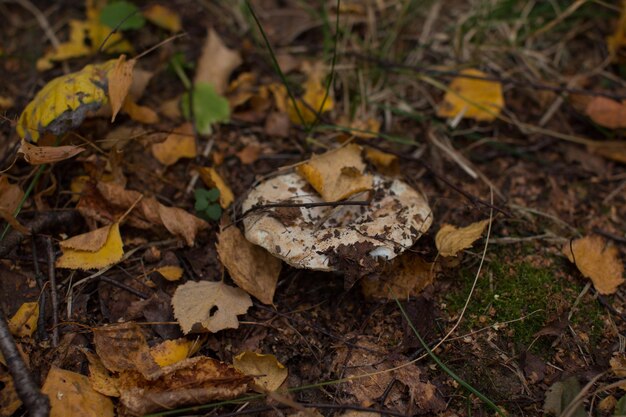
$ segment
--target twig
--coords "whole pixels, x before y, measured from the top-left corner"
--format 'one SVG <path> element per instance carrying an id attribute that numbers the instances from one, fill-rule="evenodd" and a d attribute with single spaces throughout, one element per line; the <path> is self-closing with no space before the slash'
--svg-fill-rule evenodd
<path id="1" fill-rule="evenodd" d="M 32 239 L 32 254 L 34 262 L 33 266 L 35 274 L 35 279 L 40 290 L 41 294 L 39 304 L 39 313 L 37 323 L 37 335 L 39 340 L 48 340 L 48 335 L 45 328 L 46 295 L 44 290 L 45 286 L 39 266 L 39 261 L 37 255 L 36 238 L 34 235 Z"/>
<path id="2" fill-rule="evenodd" d="M 115 280 L 103 275 L 99 277 L 99 280 L 110 284 L 121 289 L 125 290 L 134 295 L 142 299 L 148 299 L 149 297 L 148 295 L 140 291 L 121 282 Z"/>
<path id="3" fill-rule="evenodd" d="M 620 236 L 607 231 L 605 231 L 596 227 L 595 227 L 591 230 L 595 233 L 602 236 L 620 243 L 626 243 L 626 237 Z"/>
<path id="4" fill-rule="evenodd" d="M 72 210 L 67 211 L 56 211 L 39 213 L 35 219 L 25 223 L 25 226 L 30 229 L 32 234 L 37 234 L 57 224 L 72 224 L 78 219 L 78 212 Z M 15 230 L 11 230 L 0 242 L 0 259 L 7 255 L 11 250 L 22 242 L 27 236 Z"/>
<path id="5" fill-rule="evenodd" d="M 42 394 L 29 372 L 19 353 L 14 340 L 11 334 L 3 312 L 0 310 L 0 351 L 3 355 L 5 359 L 7 367 L 14 381 L 16 391 L 26 408 L 30 417 L 47 417 L 49 414 L 50 406 L 48 397 Z"/>
<path id="6" fill-rule="evenodd" d="M 53 347 L 57 347 L 59 343 L 58 314 L 58 298 L 56 282 L 55 265 L 55 256 L 51 237 L 46 236 L 45 241 L 48 260 L 48 274 L 50 285 L 50 290 L 52 310 L 53 329 L 52 338 L 52 343 Z"/>

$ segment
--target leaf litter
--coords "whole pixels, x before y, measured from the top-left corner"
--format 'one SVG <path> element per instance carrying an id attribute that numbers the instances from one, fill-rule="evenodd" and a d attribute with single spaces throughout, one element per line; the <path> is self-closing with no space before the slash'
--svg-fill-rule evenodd
<path id="1" fill-rule="evenodd" d="M 610 346 L 621 329 L 623 265 L 623 150 L 619 75 L 587 75 L 568 84 L 579 89 L 613 88 L 615 95 L 558 98 L 549 88 L 540 94 L 535 87 L 559 72 L 575 78 L 579 68 L 552 68 L 586 54 L 572 54 L 533 66 L 534 52 L 516 61 L 516 48 L 507 49 L 513 59 L 501 61 L 498 52 L 476 53 L 469 63 L 465 42 L 480 39 L 480 26 L 460 40 L 451 59 L 446 24 L 418 25 L 425 33 L 402 33 L 402 44 L 389 49 L 389 66 L 396 51 L 434 31 L 427 55 L 419 48 L 408 52 L 403 77 L 385 69 L 384 82 L 368 72 L 383 64 L 344 54 L 335 68 L 305 47 L 326 32 L 297 2 L 252 2 L 266 28 L 290 90 L 272 72 L 259 46 L 246 37 L 240 16 L 228 27 L 210 17 L 198 26 L 201 10 L 149 5 L 141 9 L 129 2 L 86 1 L 86 20 L 69 20 L 69 42 L 54 45 L 39 61 L 39 70 L 63 61 L 65 75 L 41 84 L 20 80 L 28 89 L 8 107 L 12 111 L 43 84 L 15 124 L 26 164 L 20 158 L 0 181 L 3 218 L 22 235 L 42 233 L 33 222 L 41 214 L 77 209 L 83 220 L 43 230 L 62 251 L 53 253 L 61 311 L 57 312 L 3 283 L 2 305 L 12 318 L 10 326 L 33 370 L 57 378 L 57 365 L 79 388 L 70 401 L 53 401 L 52 415 L 65 415 L 77 406 L 81 415 L 108 395 L 121 415 L 141 415 L 150 412 L 347 377 L 349 382 L 318 392 L 269 395 L 283 406 L 294 406 L 294 401 L 361 405 L 412 414 L 442 411 L 447 399 L 449 413 L 485 413 L 480 402 L 462 403 L 457 384 L 438 369 L 408 363 L 420 346 L 390 301 L 404 300 L 420 332 L 430 343 L 449 330 L 436 354 L 498 403 L 540 415 L 546 389 L 554 410 L 563 410 L 571 396 L 568 374 L 585 384 L 590 362 L 596 370 L 608 365 L 596 357 L 619 357 Z M 455 295 L 468 293 L 465 276 L 477 260 L 471 248 L 484 234 L 488 220 L 468 224 L 468 217 L 485 218 L 483 199 L 491 187 L 506 199 L 492 203 L 513 216 L 493 218 L 494 239 L 469 301 L 460 313 Z M 514 297 L 524 297 L 558 284 L 539 328 L 524 304 L 515 315 L 539 341 L 525 344 L 512 324 L 493 322 Z M 351 43 L 379 19 L 390 18 L 385 6 L 341 3 L 340 13 L 359 29 L 340 33 L 357 50 L 380 39 Z M 28 251 L 44 249 L 40 237 L 17 246 L 5 261 L 31 289 L 47 300 L 50 284 L 40 285 Z M 623 15 L 603 31 L 612 63 L 623 60 Z M 550 280 L 521 292 L 507 288 L 510 273 L 518 286 L 534 282 L 519 266 L 519 260 L 550 270 Z M 0 365 L 0 414 L 20 407 L 4 366 Z M 62 349 L 39 355 L 53 313 L 61 318 Z M 191 41 L 173 37 L 149 55 L 131 59 L 133 47 L 155 44 L 179 30 L 188 32 Z M 407 83 L 410 61 L 451 74 L 441 80 L 420 75 Z M 0 52 L 11 78 L 20 79 L 13 38 Z M 598 399 L 604 413 L 619 412 L 621 391 Z M 559 264 L 563 253 L 591 283 L 584 290 L 577 270 Z M 520 370 L 515 381 L 499 372 L 500 361 Z M 68 285 L 85 278 L 89 284 L 62 300 Z M 68 390 L 51 380 L 44 388 L 59 398 Z M 563 316 L 568 330 L 550 330 L 550 319 Z M 522 90 L 507 80 L 523 73 L 530 80 Z M 42 182 L 32 185 L 32 165 L 41 165 Z M 448 19 L 449 10 L 433 8 L 431 19 Z M 515 72 L 510 62 L 524 62 L 535 71 Z M 451 184 L 455 184 L 476 206 L 465 205 Z M 180 56 L 182 72 L 170 69 L 173 54 Z M 89 361 L 90 389 L 81 374 Z M 123 22 L 120 9 L 139 14 Z M 497 245 L 515 245 L 514 256 Z M 594 157 L 593 178 L 589 174 L 588 157 Z M 541 345 L 547 335 L 554 341 L 550 348 Z M 431 138 L 446 138 L 445 150 Z M 95 326 L 91 336 L 77 326 Z M 574 227 L 587 237 L 572 239 Z M 576 30 L 566 39 L 581 42 Z M 103 413 L 114 407 L 104 398 Z M 194 86 L 187 82 L 195 64 Z M 60 74 L 53 68 L 43 79 Z M 39 308 L 45 326 L 38 326 Z M 565 138 L 571 142 L 541 142 Z"/>

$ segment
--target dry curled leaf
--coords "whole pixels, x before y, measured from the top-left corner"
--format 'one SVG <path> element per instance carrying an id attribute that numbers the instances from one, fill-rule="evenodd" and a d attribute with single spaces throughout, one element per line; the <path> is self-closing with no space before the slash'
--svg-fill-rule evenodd
<path id="1" fill-rule="evenodd" d="M 310 160 L 296 168 L 297 172 L 319 193 L 325 202 L 332 202 L 345 199 L 359 192 L 368 190 L 372 188 L 372 176 L 364 174 L 365 165 L 361 157 L 361 147 L 354 144 L 349 145 L 318 155 L 314 155 Z"/>
<path id="2" fill-rule="evenodd" d="M 80 269 L 84 270 L 104 268 L 113 264 L 121 260 L 124 254 L 122 241 L 118 222 L 114 224 L 97 229 L 91 232 L 75 236 L 59 243 L 63 252 L 56 262 L 57 268 Z"/>
<path id="3" fill-rule="evenodd" d="M 261 354 L 249 351 L 245 351 L 234 357 L 233 362 L 234 367 L 246 375 L 254 377 L 254 381 L 252 387 L 259 392 L 269 392 L 277 390 L 281 386 L 288 376 L 288 371 L 286 367 L 278 361 L 274 355 L 268 354 Z"/>
<path id="4" fill-rule="evenodd" d="M 225 266 L 234 282 L 241 288 L 261 301 L 266 304 L 273 304 L 273 297 L 282 265 L 281 261 L 273 256 L 264 249 L 249 242 L 236 226 L 223 228 L 218 237 L 217 249 L 221 262 Z"/>
<path id="5" fill-rule="evenodd" d="M 84 151 L 85 149 L 79 146 L 74 146 L 70 145 L 66 146 L 37 146 L 22 140 L 18 153 L 24 154 L 25 161 L 32 165 L 39 165 L 53 163 L 65 160 L 71 158 Z"/>
<path id="6" fill-rule="evenodd" d="M 452 256 L 456 256 L 459 252 L 472 246 L 475 241 L 480 238 L 485 228 L 489 224 L 489 220 L 485 220 L 473 223 L 468 226 L 459 228 L 455 226 L 447 224 L 442 225 L 435 238 L 435 243 L 440 255 L 445 257 Z"/>
<path id="7" fill-rule="evenodd" d="M 461 116 L 465 118 L 470 118 L 479 121 L 493 121 L 498 117 L 504 105 L 504 100 L 502 90 L 502 86 L 499 82 L 482 79 L 472 78 L 470 77 L 479 77 L 486 78 L 489 76 L 481 71 L 474 69 L 466 69 L 461 72 L 461 76 L 454 78 L 449 86 L 449 91 L 447 91 L 436 113 L 440 117 L 455 118 Z"/>
<path id="8" fill-rule="evenodd" d="M 175 316 L 185 334 L 192 332 L 216 332 L 229 328 L 238 328 L 239 323 L 236 315 L 245 314 L 252 303 L 249 295 L 241 289 L 229 286 L 221 282 L 211 282 L 207 281 L 195 282 L 191 281 L 178 287 L 172 299 L 172 304 Z"/>
<path id="9" fill-rule="evenodd" d="M 566 243 L 563 247 L 563 252 L 571 262 L 573 262 L 584 276 L 592 280 L 594 286 L 598 293 L 605 295 L 612 294 L 616 292 L 618 286 L 623 283 L 624 263 L 619 259 L 617 247 L 608 244 L 602 237 L 595 235 L 591 235 Z"/>
<path id="10" fill-rule="evenodd" d="M 133 81 L 133 71 L 136 61 L 135 59 L 126 60 L 126 55 L 121 55 L 114 66 L 111 70 L 108 76 L 108 92 L 112 113 L 111 121 L 114 122 L 117 114 L 121 108 L 128 94 Z"/>

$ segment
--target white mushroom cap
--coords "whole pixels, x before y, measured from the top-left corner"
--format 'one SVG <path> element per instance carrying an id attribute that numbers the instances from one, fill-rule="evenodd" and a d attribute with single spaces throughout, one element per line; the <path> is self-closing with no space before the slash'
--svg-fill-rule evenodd
<path id="1" fill-rule="evenodd" d="M 245 235 L 249 241 L 262 247 L 294 267 L 326 271 L 332 271 L 338 269 L 331 260 L 339 245 L 369 248 L 369 257 L 392 259 L 414 244 L 432 224 L 432 213 L 424 196 L 404 182 L 373 174 L 373 190 L 353 195 L 348 201 L 364 201 L 371 197 L 370 205 L 363 206 L 312 207 L 285 207 L 261 209 L 248 213 L 244 219 Z M 252 190 L 241 206 L 244 213 L 254 207 L 274 203 L 318 203 L 323 201 L 301 176 L 295 173 L 289 173 L 266 180 Z"/>

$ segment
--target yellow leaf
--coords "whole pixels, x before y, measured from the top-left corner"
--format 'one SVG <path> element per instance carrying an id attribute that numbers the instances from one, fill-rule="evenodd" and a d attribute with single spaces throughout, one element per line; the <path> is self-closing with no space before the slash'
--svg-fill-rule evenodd
<path id="1" fill-rule="evenodd" d="M 498 117 L 504 105 L 504 99 L 500 82 L 469 78 L 460 76 L 453 79 L 445 96 L 443 101 L 437 111 L 437 116 L 442 117 L 455 118 L 461 115 L 465 118 L 470 118 L 479 121 L 493 121 Z M 475 69 L 465 69 L 460 74 L 476 77 L 487 77 L 487 74 Z"/>
<path id="2" fill-rule="evenodd" d="M 33 302 L 27 302 L 23 303 L 13 317 L 9 320 L 9 329 L 14 336 L 21 337 L 30 337 L 35 331 L 37 327 L 37 321 L 39 313 L 39 305 L 37 301 Z"/>
<path id="3" fill-rule="evenodd" d="M 573 262 L 584 276 L 591 279 L 595 288 L 599 294 L 606 295 L 615 293 L 618 286 L 623 283 L 624 263 L 619 259 L 617 247 L 608 244 L 602 237 L 595 235 L 580 238 L 565 244 L 563 248 L 563 252 L 571 262 Z"/>
<path id="4" fill-rule="evenodd" d="M 288 371 L 286 367 L 280 363 L 274 355 L 270 354 L 261 354 L 249 351 L 245 351 L 237 355 L 233 360 L 233 366 L 238 370 L 247 375 L 254 377 L 253 387 L 256 391 L 263 392 L 268 392 L 275 391 L 281 386 L 288 376 Z"/>
<path id="5" fill-rule="evenodd" d="M 224 209 L 228 208 L 234 200 L 234 196 L 230 188 L 221 177 L 214 168 L 210 167 L 201 167 L 197 169 L 201 178 L 207 187 L 213 187 L 217 188 L 220 192 L 219 203 L 220 201 L 220 206 Z"/>
<path id="6" fill-rule="evenodd" d="M 72 128 L 79 126 L 88 114 L 97 110 L 108 103 L 106 87 L 109 73 L 116 65 L 117 60 L 110 60 L 102 64 L 86 66 L 80 71 L 55 78 L 46 84 L 26 107 L 20 116 L 16 128 L 18 135 L 22 138 L 37 141 L 41 133 L 50 132 L 56 136 Z"/>
<path id="7" fill-rule="evenodd" d="M 39 165 L 53 163 L 68 159 L 84 151 L 85 149 L 79 146 L 67 145 L 69 146 L 37 146 L 29 143 L 22 139 L 22 141 L 18 153 L 24 154 L 24 158 L 30 165 Z"/>
<path id="8" fill-rule="evenodd" d="M 50 412 L 50 417 L 65 417 L 70 416 L 93 417 L 114 417 L 114 409 L 112 401 L 103 395 L 93 390 L 86 376 L 52 366 L 41 391 L 49 397 L 51 409 Z"/>
<path id="9" fill-rule="evenodd" d="M 157 364 L 162 367 L 169 366 L 188 358 L 191 354 L 193 343 L 187 339 L 182 338 L 178 339 L 172 340 L 167 340 L 151 348 L 150 353 Z"/>
<path id="10" fill-rule="evenodd" d="M 14 101 L 12 98 L 5 96 L 0 96 L 0 109 L 8 109 L 14 106 Z"/>
<path id="11" fill-rule="evenodd" d="M 112 112 L 112 117 L 111 121 L 114 122 L 115 118 L 128 94 L 133 80 L 133 71 L 136 60 L 133 59 L 126 61 L 126 55 L 121 55 L 116 64 L 111 70 L 108 77 L 109 82 L 108 87 L 108 91 Z"/>
<path id="12" fill-rule="evenodd" d="M 158 114 L 153 110 L 148 107 L 139 105 L 132 100 L 128 97 L 123 103 L 122 110 L 130 116 L 132 120 L 145 124 L 153 124 L 158 122 L 159 120 Z"/>
<path id="13" fill-rule="evenodd" d="M 437 233 L 435 239 L 436 246 L 440 255 L 445 257 L 450 256 L 456 256 L 458 252 L 471 247 L 474 242 L 479 239 L 490 220 L 484 220 L 473 223 L 468 226 L 460 228 L 448 224 L 444 224 Z"/>
<path id="14" fill-rule="evenodd" d="M 89 363 L 89 381 L 92 388 L 96 391 L 106 396 L 119 397 L 120 393 L 118 387 L 118 382 L 116 378 L 112 376 L 108 369 L 104 365 L 98 356 L 86 350 L 83 351 L 87 358 Z"/>
<path id="15" fill-rule="evenodd" d="M 317 118 L 317 112 L 321 114 L 329 111 L 334 108 L 334 102 L 330 93 L 322 82 L 323 78 L 318 70 L 311 70 L 307 80 L 304 85 L 304 93 L 301 98 L 296 100 L 297 108 L 294 106 L 292 101 L 287 101 L 287 111 L 291 121 L 296 124 L 308 124 L 314 122 Z"/>
<path id="16" fill-rule="evenodd" d="M 368 161 L 375 166 L 377 170 L 387 175 L 398 175 L 400 170 L 399 164 L 397 156 L 392 154 L 381 151 L 377 149 L 365 146 L 365 156 Z"/>
<path id="17" fill-rule="evenodd" d="M 193 132 L 193 127 L 191 123 L 185 123 L 177 128 L 172 133 L 168 135 L 165 141 L 160 143 L 154 144 L 151 149 L 153 155 L 158 161 L 167 166 L 174 165 L 180 158 L 193 158 L 197 155 L 196 142 Z"/>
<path id="18" fill-rule="evenodd" d="M 90 269 L 97 269 L 109 266 L 121 260 L 124 254 L 122 241 L 118 222 L 114 224 L 80 235 L 74 237 L 60 243 L 63 252 L 62 256 L 57 259 L 56 265 L 58 268 L 79 269 L 85 270 Z"/>
<path id="19" fill-rule="evenodd" d="M 610 55 L 614 61 L 619 61 L 624 56 L 620 56 L 620 52 L 625 45 L 626 47 L 626 1 L 622 1 L 622 6 L 620 14 L 620 17 L 614 32 L 612 35 L 607 37 L 607 47 Z"/>
<path id="20" fill-rule="evenodd" d="M 315 155 L 307 162 L 297 167 L 296 172 L 302 176 L 322 197 L 325 202 L 332 202 L 345 199 L 356 193 L 372 189 L 372 176 L 363 174 L 365 165 L 361 157 L 361 146 L 351 144 L 319 155 Z"/>
<path id="21" fill-rule="evenodd" d="M 216 332 L 229 328 L 238 328 L 239 324 L 237 315 L 246 313 L 252 302 L 249 295 L 241 289 L 227 285 L 222 282 L 202 281 L 198 282 L 190 281 L 177 288 L 172 299 L 174 314 L 180 325 L 183 333 L 196 332 Z"/>
<path id="22" fill-rule="evenodd" d="M 177 266 L 163 266 L 156 269 L 155 271 L 162 275 L 166 280 L 171 281 L 176 281 L 183 277 L 183 269 Z"/>
<path id="23" fill-rule="evenodd" d="M 182 26 L 180 16 L 172 10 L 161 5 L 155 4 L 145 9 L 143 12 L 144 17 L 149 21 L 154 24 L 173 33 L 178 32 L 182 29 Z"/>
<path id="24" fill-rule="evenodd" d="M 0 370 L 0 417 L 9 417 L 14 416 L 16 412 L 22 405 L 22 403 L 15 389 L 13 378 L 10 373 Z"/>
<path id="25" fill-rule="evenodd" d="M 132 53 L 133 49 L 131 45 L 122 35 L 119 31 L 117 32 L 100 22 L 100 6 L 104 4 L 103 2 L 95 2 L 87 0 L 87 18 L 85 21 L 73 20 L 68 21 L 70 28 L 68 41 L 59 45 L 59 47 L 45 54 L 37 63 L 37 69 L 50 69 L 53 65 L 52 61 L 60 61 L 82 56 L 92 55 L 101 52 L 109 54 L 122 53 Z"/>
<path id="26" fill-rule="evenodd" d="M 78 202 L 86 186 L 92 179 L 87 175 L 81 175 L 72 178 L 70 185 L 70 189 L 72 193 L 72 198 L 71 198 L 73 202 Z"/>

